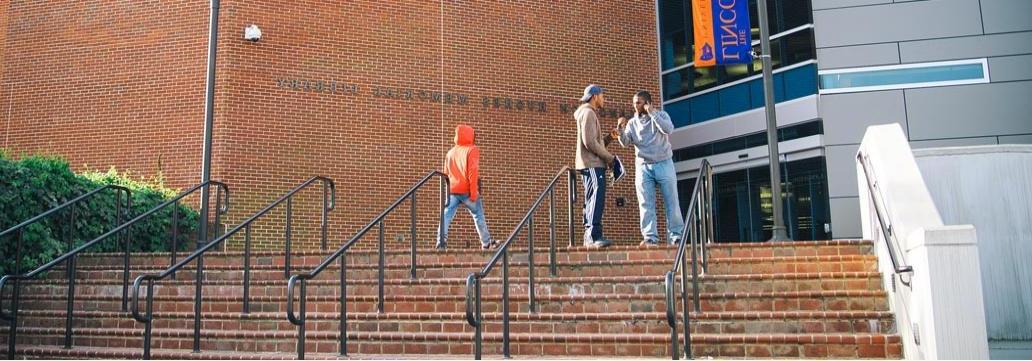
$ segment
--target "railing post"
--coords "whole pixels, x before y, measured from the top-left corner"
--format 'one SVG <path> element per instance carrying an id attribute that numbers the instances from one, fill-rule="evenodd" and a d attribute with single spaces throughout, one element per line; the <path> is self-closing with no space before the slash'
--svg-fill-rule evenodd
<path id="1" fill-rule="evenodd" d="M 72 338 L 73 310 L 75 292 L 76 256 L 72 255 L 68 260 L 66 264 L 68 281 L 68 292 L 66 310 L 66 323 L 64 343 L 64 349 L 72 349 Z M 72 249 L 74 245 L 72 234 L 74 230 L 75 214 L 74 207 L 69 207 L 68 220 L 68 227 L 63 227 L 63 234 L 66 239 L 68 250 Z M 126 302 L 125 297 L 125 293 L 123 293 L 123 311 L 125 311 Z"/>
<path id="2" fill-rule="evenodd" d="M 482 356 L 482 338 L 483 318 L 482 311 L 481 288 L 482 275 L 478 275 L 475 279 L 475 288 L 476 300 L 475 311 L 476 315 L 475 340 L 474 352 L 475 354 L 475 360 L 481 360 Z"/>
<path id="3" fill-rule="evenodd" d="M 221 225 L 222 205 L 222 186 L 216 186 L 216 196 L 214 212 L 214 230 L 212 233 L 212 237 L 207 241 L 212 241 L 218 238 L 221 234 L 222 229 Z"/>
<path id="4" fill-rule="evenodd" d="M 509 256 L 508 249 L 503 250 L 502 283 L 502 315 L 503 349 L 502 347 L 503 357 L 507 359 L 511 358 L 510 349 L 510 330 L 509 325 L 510 321 L 509 317 L 510 313 L 509 292 Z"/>
<path id="5" fill-rule="evenodd" d="M 124 267 L 123 272 L 122 311 L 124 312 L 128 311 L 128 289 L 129 283 L 130 255 L 130 238 L 125 235 L 125 233 L 121 233 L 124 248 L 123 253 L 123 259 Z M 122 221 L 121 196 L 123 191 L 115 189 L 115 222 L 114 229 L 121 225 Z M 126 193 L 126 202 L 131 202 L 131 196 Z M 71 218 L 73 219 L 70 223 L 74 226 L 74 211 Z M 74 262 L 69 264 L 74 266 Z M 118 238 L 116 235 L 116 241 Z"/>
<path id="6" fill-rule="evenodd" d="M 549 191 L 549 200 L 550 204 L 549 209 L 549 228 L 550 232 L 549 243 L 549 272 L 551 277 L 557 277 L 556 252 L 556 232 L 555 228 L 556 224 L 555 213 L 555 198 L 554 196 L 555 190 L 554 185 Z"/>
<path id="7" fill-rule="evenodd" d="M 286 203 L 285 248 L 285 263 L 284 274 L 286 278 L 290 278 L 291 258 L 291 228 L 292 206 L 292 196 L 287 199 Z"/>
<path id="8" fill-rule="evenodd" d="M 574 239 L 575 235 L 574 222 L 574 205 L 576 202 L 576 175 L 575 170 L 569 170 L 568 193 L 568 222 L 569 226 L 568 230 L 569 234 L 569 247 L 574 247 Z"/>
<path id="9" fill-rule="evenodd" d="M 321 213 L 321 247 L 322 251 L 326 251 L 328 246 L 328 211 L 329 203 L 328 197 L 329 191 L 328 184 L 324 182 L 323 185 L 323 205 Z"/>
<path id="10" fill-rule="evenodd" d="M 682 255 L 681 260 L 681 283 L 682 315 L 684 327 L 684 349 L 687 360 L 692 358 L 690 334 L 690 316 L 687 295 L 687 270 L 688 264 L 686 255 Z M 697 312 L 701 312 L 698 297 L 698 288 L 695 284 L 695 301 L 694 306 Z M 692 250 L 694 260 L 694 247 Z M 683 237 L 681 242 L 684 242 Z M 693 284 L 695 280 L 693 277 Z"/>
<path id="11" fill-rule="evenodd" d="M 379 267 L 378 274 L 378 290 L 377 309 L 380 314 L 384 313 L 384 289 L 385 267 L 385 237 L 385 232 L 384 219 L 381 219 L 379 223 L 378 252 L 378 263 Z"/>
<path id="12" fill-rule="evenodd" d="M 144 341 L 144 352 L 143 357 L 145 360 L 149 360 L 151 355 L 150 351 L 151 347 L 153 312 L 153 280 L 148 279 L 147 294 L 146 307 L 147 311 L 147 320 L 145 324 Z"/>
<path id="13" fill-rule="evenodd" d="M 673 296 L 673 289 L 675 281 L 675 275 L 672 271 L 668 271 L 665 276 L 664 283 L 664 289 L 665 303 L 668 308 L 667 315 L 667 322 L 670 327 L 671 343 L 671 360 L 679 360 L 679 354 L 677 345 L 678 341 L 678 336 L 676 328 L 676 297 Z M 684 303 L 684 299 L 682 297 L 682 303 Z"/>
<path id="14" fill-rule="evenodd" d="M 298 359 L 303 360 L 305 357 L 305 344 L 306 322 L 306 289 L 307 279 L 302 278 L 300 288 L 299 312 L 300 316 L 300 323 L 298 331 L 297 351 L 298 355 Z M 292 298 L 292 295 L 287 296 Z"/>
<path id="15" fill-rule="evenodd" d="M 171 235 L 170 264 L 171 265 L 175 265 L 177 260 L 178 236 L 178 219 L 179 221 L 178 210 L 179 202 L 175 201 L 172 205 L 172 212 L 171 227 L 170 231 Z M 176 273 L 174 270 L 171 274 L 171 277 L 174 281 L 176 278 Z"/>
<path id="16" fill-rule="evenodd" d="M 705 242 L 711 243 L 716 241 L 716 232 L 713 226 L 713 172 L 712 168 L 708 168 L 706 175 L 706 191 L 704 194 L 706 201 L 706 220 L 704 224 L 707 230 L 706 233 L 707 237 Z M 709 272 L 709 251 L 707 250 L 703 255 L 703 272 Z"/>
<path id="17" fill-rule="evenodd" d="M 346 252 L 341 254 L 340 259 L 340 307 L 341 311 L 340 320 L 339 352 L 341 356 L 347 356 L 347 298 L 346 257 Z"/>
<path id="18" fill-rule="evenodd" d="M 535 272 L 534 253 L 534 216 L 532 210 L 528 222 L 528 261 L 529 283 L 528 287 L 529 297 L 529 310 L 532 314 L 537 312 L 536 304 L 534 274 Z"/>
<path id="19" fill-rule="evenodd" d="M 194 309 L 194 330 L 193 353 L 200 353 L 200 339 L 201 317 L 201 312 L 203 277 L 203 254 L 197 256 L 197 264 L 195 286 Z"/>
<path id="20" fill-rule="evenodd" d="M 691 280 L 693 288 L 693 298 L 692 298 L 695 311 L 701 312 L 699 296 L 698 275 L 698 259 L 697 250 L 698 234 L 697 229 L 698 217 L 693 217 L 691 221 L 689 229 L 691 230 L 690 240 L 691 252 L 691 267 L 692 275 Z M 687 275 L 683 271 L 682 276 Z M 683 266 L 687 266 L 686 262 Z M 683 279 L 682 283 L 686 283 Z"/>
<path id="21" fill-rule="evenodd" d="M 15 236 L 16 251 L 15 252 L 15 266 L 13 274 L 20 274 L 22 270 L 22 248 L 23 236 L 24 228 L 21 228 L 16 231 Z"/>
<path id="22" fill-rule="evenodd" d="M 411 247 L 411 252 L 410 256 L 411 264 L 410 276 L 413 280 L 417 278 L 417 250 L 416 245 L 417 229 L 416 225 L 417 217 L 417 206 L 416 191 L 413 189 L 411 196 Z"/>
<path id="23" fill-rule="evenodd" d="M 445 207 L 446 208 L 448 200 L 447 191 L 447 182 L 446 178 L 442 177 L 440 184 L 440 190 L 439 213 L 438 211 L 439 219 L 437 239 L 440 240 L 442 239 Z"/>
<path id="24" fill-rule="evenodd" d="M 244 234 L 245 232 L 244 262 L 243 308 L 242 313 L 246 314 L 250 314 L 250 296 L 249 298 L 250 268 L 251 242 L 251 225 L 249 224 L 245 227 Z"/>
<path id="25" fill-rule="evenodd" d="M 16 341 L 18 321 L 18 313 L 20 293 L 20 278 L 15 278 L 13 283 L 11 311 L 10 325 L 8 331 L 8 357 L 11 361 L 15 359 L 16 349 Z M 19 230 L 17 236 L 20 242 L 21 234 L 21 230 Z"/>

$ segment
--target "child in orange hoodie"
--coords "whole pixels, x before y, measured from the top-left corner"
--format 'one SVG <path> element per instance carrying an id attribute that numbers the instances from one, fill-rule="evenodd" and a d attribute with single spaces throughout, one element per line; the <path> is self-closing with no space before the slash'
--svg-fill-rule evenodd
<path id="1" fill-rule="evenodd" d="M 459 206 L 465 206 L 473 217 L 483 250 L 488 249 L 495 245 L 489 234 L 482 203 L 479 194 L 479 162 L 480 154 L 479 149 L 475 144 L 475 133 L 473 127 L 463 124 L 456 126 L 455 145 L 447 154 L 444 166 L 444 172 L 449 176 L 450 190 L 448 204 L 444 212 L 443 222 L 438 231 L 437 248 L 442 249 L 446 247 L 449 226 Z"/>

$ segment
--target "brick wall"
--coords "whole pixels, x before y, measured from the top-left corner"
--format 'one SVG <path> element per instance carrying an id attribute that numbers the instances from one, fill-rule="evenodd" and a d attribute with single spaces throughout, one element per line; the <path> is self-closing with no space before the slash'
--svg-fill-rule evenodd
<path id="1" fill-rule="evenodd" d="M 330 244 L 343 242 L 430 170 L 438 168 L 452 141 L 454 125 L 466 122 L 478 130 L 488 223 L 495 238 L 505 239 L 544 186 L 563 165 L 572 165 L 576 128 L 571 113 L 585 84 L 595 82 L 607 87 L 610 113 L 602 119 L 607 127 L 615 123 L 615 112 L 630 111 L 630 95 L 640 87 L 658 94 L 655 13 L 652 2 L 541 1 L 470 2 L 289 1 L 226 1 L 221 10 L 213 178 L 229 182 L 233 195 L 229 224 L 234 225 L 314 174 L 328 176 L 337 182 L 337 208 L 331 213 Z M 207 4 L 117 2 L 91 5 L 11 5 L 12 30 L 8 42 L 20 55 L 6 59 L 4 83 L 13 89 L 14 112 L 6 119 L 12 128 L 7 148 L 64 154 L 77 166 L 105 167 L 111 164 L 150 176 L 160 153 L 165 177 L 179 188 L 197 182 L 202 134 Z M 635 243 L 639 239 L 633 182 L 630 178 L 611 188 L 605 223 L 608 237 Z M 294 204 L 296 242 L 311 245 L 318 241 L 318 189 L 304 191 Z M 436 224 L 437 182 L 418 193 L 420 242 L 430 243 Z M 283 209 L 279 207 L 256 225 L 255 240 L 262 248 L 281 245 Z M 388 242 L 408 233 L 409 206 L 406 202 L 386 222 Z M 469 216 L 461 210 L 452 226 L 453 245 L 475 239 Z M 259 43 L 242 40 L 243 27 L 256 23 L 265 34 Z M 547 207 L 536 217 L 536 239 L 547 237 Z M 565 179 L 557 192 L 558 217 L 565 226 Z M 628 162 L 634 158 L 630 148 L 616 151 Z M 627 199 L 624 208 L 615 207 L 616 196 Z M 575 222 L 580 223 L 580 203 L 576 204 Z M 375 243 L 375 231 L 364 242 Z"/>

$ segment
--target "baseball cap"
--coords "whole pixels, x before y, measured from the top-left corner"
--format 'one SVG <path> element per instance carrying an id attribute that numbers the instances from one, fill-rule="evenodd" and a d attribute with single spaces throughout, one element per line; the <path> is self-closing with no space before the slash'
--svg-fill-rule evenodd
<path id="1" fill-rule="evenodd" d="M 590 84 L 584 89 L 582 98 L 580 99 L 582 102 L 586 102 L 590 100 L 593 95 L 601 94 L 605 92 L 603 88 L 595 84 Z"/>

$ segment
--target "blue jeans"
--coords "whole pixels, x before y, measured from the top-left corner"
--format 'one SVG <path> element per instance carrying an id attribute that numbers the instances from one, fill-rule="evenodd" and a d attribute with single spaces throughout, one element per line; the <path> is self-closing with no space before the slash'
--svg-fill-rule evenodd
<path id="1" fill-rule="evenodd" d="M 659 186 L 663 199 L 666 216 L 668 237 L 671 242 L 682 237 L 682 232 L 684 225 L 679 203 L 676 174 L 672 159 L 650 164 L 646 163 L 640 158 L 636 158 L 635 185 L 639 205 L 640 217 L 640 227 L 642 235 L 646 240 L 659 241 L 656 213 L 655 188 Z"/>
<path id="2" fill-rule="evenodd" d="M 481 245 L 485 245 L 490 243 L 491 239 L 488 229 L 481 198 L 474 202 L 469 202 L 469 196 L 464 194 L 450 194 L 448 204 L 444 212 L 443 223 L 442 225 L 443 229 L 439 228 L 438 231 L 439 237 L 437 243 L 445 243 L 447 239 L 449 226 L 452 221 L 457 210 L 460 206 L 464 206 L 472 216 L 475 222 L 477 232 L 480 238 Z"/>

